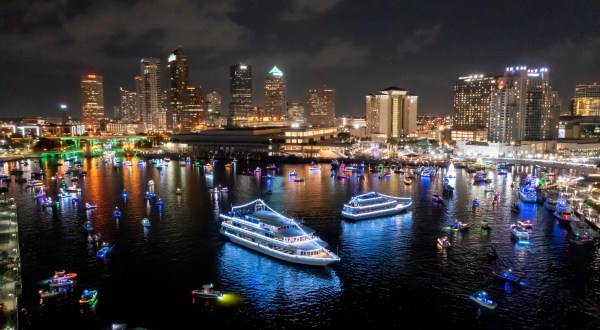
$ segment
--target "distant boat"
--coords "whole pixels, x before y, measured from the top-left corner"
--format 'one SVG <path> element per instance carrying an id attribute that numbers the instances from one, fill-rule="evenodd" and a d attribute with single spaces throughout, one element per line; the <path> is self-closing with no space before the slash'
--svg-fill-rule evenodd
<path id="1" fill-rule="evenodd" d="M 505 270 L 497 272 L 493 272 L 496 278 L 507 281 L 514 284 L 520 285 L 524 284 L 521 281 L 521 276 L 516 275 L 512 273 L 512 270 L 508 269 L 509 270 Z"/>
<path id="2" fill-rule="evenodd" d="M 468 295 L 469 299 L 475 302 L 481 306 L 491 309 L 495 309 L 497 306 L 497 304 L 489 298 L 487 292 L 481 290 L 471 295 Z"/>
<path id="3" fill-rule="evenodd" d="M 202 289 L 197 289 L 192 291 L 192 295 L 195 297 L 213 299 L 219 298 L 223 297 L 223 293 L 220 291 L 215 291 L 212 283 L 208 284 L 202 285 Z"/>
<path id="4" fill-rule="evenodd" d="M 151 225 L 151 224 L 148 218 L 143 218 L 141 221 L 142 226 L 145 227 L 150 227 Z"/>

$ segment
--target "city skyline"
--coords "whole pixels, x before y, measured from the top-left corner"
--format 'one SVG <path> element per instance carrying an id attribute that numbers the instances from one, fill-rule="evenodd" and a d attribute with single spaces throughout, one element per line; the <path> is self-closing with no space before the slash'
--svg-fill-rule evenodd
<path id="1" fill-rule="evenodd" d="M 120 89 L 136 90 L 134 77 L 140 75 L 139 64 L 142 58 L 157 58 L 164 73 L 169 53 L 180 46 L 186 52 L 190 73 L 190 84 L 201 87 L 206 94 L 215 91 L 222 95 L 223 112 L 227 112 L 229 101 L 229 66 L 243 62 L 253 67 L 253 106 L 264 106 L 264 83 L 270 69 L 275 65 L 286 75 L 288 102 L 298 101 L 306 106 L 309 90 L 326 86 L 336 92 L 336 116 L 365 116 L 365 95 L 390 86 L 398 86 L 419 96 L 419 115 L 452 115 L 453 84 L 460 77 L 474 74 L 499 75 L 509 66 L 547 67 L 565 111 L 577 85 L 597 82 L 600 69 L 596 54 L 600 53 L 600 37 L 596 36 L 600 6 L 591 1 L 578 2 L 577 6 L 555 1 L 479 3 L 465 2 L 363 2 L 351 0 L 297 1 L 264 4 L 229 1 L 201 4 L 183 0 L 167 3 L 152 1 L 105 1 L 101 3 L 71 4 L 63 1 L 10 3 L 0 9 L 3 20 L 0 41 L 5 51 L 0 54 L 4 67 L 0 79 L 0 111 L 5 114 L 18 113 L 24 116 L 61 116 L 60 104 L 66 104 L 68 115 L 81 119 L 79 79 L 84 73 L 104 76 L 105 111 L 119 105 Z"/>

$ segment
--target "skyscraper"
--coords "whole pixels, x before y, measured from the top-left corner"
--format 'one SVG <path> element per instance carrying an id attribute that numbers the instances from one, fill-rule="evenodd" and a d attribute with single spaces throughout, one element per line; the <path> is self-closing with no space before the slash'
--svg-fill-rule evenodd
<path id="1" fill-rule="evenodd" d="M 377 93 L 366 96 L 366 116 L 367 134 L 381 138 L 398 138 L 407 137 L 416 134 L 417 104 L 418 96 L 410 93 L 406 90 L 393 86 L 382 90 Z"/>
<path id="2" fill-rule="evenodd" d="M 208 109 L 209 113 L 221 113 L 221 102 L 222 104 L 221 96 L 218 92 L 214 91 L 207 95 L 207 99 L 209 103 L 209 105 Z"/>
<path id="3" fill-rule="evenodd" d="M 150 58 L 145 58 L 141 60 L 141 90 L 142 96 L 141 117 L 141 121 L 145 124 L 147 128 L 152 129 L 152 122 L 155 114 L 161 110 L 161 94 L 160 59 Z"/>
<path id="4" fill-rule="evenodd" d="M 141 119 L 142 109 L 143 100 L 142 85 L 142 81 L 141 76 L 135 76 L 134 80 L 135 80 L 136 101 L 135 104 L 135 121 L 140 123 Z"/>
<path id="5" fill-rule="evenodd" d="M 186 89 L 182 95 L 183 105 L 180 114 L 181 120 L 179 126 L 175 128 L 177 132 L 189 132 L 195 129 L 195 127 L 202 123 L 206 123 L 208 119 L 208 106 L 209 102 L 205 100 L 203 92 L 200 87 L 191 86 L 187 86 Z"/>
<path id="6" fill-rule="evenodd" d="M 287 116 L 286 101 L 286 83 L 283 77 L 283 73 L 275 66 L 268 73 L 265 83 L 265 97 L 264 102 L 265 102 L 263 115 L 273 117 Z"/>
<path id="7" fill-rule="evenodd" d="M 181 113 L 183 106 L 183 96 L 189 83 L 189 72 L 186 55 L 180 46 L 172 51 L 168 58 L 169 87 L 167 97 L 167 129 L 176 129 L 181 123 Z"/>
<path id="8" fill-rule="evenodd" d="M 488 139 L 493 142 L 509 143 L 513 142 L 518 143 L 522 141 L 537 141 L 554 138 L 557 133 L 557 122 L 559 111 L 559 106 L 556 102 L 558 98 L 557 93 L 553 91 L 548 68 L 528 69 L 524 66 L 506 68 L 504 76 L 499 79 L 498 84 L 491 95 L 490 121 Z"/>
<path id="9" fill-rule="evenodd" d="M 600 85 L 595 84 L 591 85 L 583 84 L 578 84 L 575 86 L 574 101 L 574 111 L 573 115 L 580 116 L 600 116 Z"/>
<path id="10" fill-rule="evenodd" d="M 306 122 L 305 118 L 305 114 L 304 107 L 300 102 L 294 101 L 292 101 L 287 103 L 287 109 L 288 107 L 287 114 L 288 121 L 292 124 L 302 125 Z"/>
<path id="11" fill-rule="evenodd" d="M 335 90 L 325 87 L 309 90 L 307 106 L 307 124 L 314 126 L 333 127 L 335 124 L 334 120 L 335 118 Z"/>
<path id="12" fill-rule="evenodd" d="M 137 93 L 121 88 L 120 89 L 120 108 L 118 117 L 116 118 L 126 122 L 134 122 L 136 118 L 136 111 Z"/>
<path id="13" fill-rule="evenodd" d="M 453 135 L 455 139 L 478 140 L 487 141 L 488 130 L 490 119 L 490 104 L 492 91 L 497 85 L 499 76 L 469 75 L 471 76 L 461 77 L 455 82 L 453 90 L 454 91 L 453 104 L 454 118 Z"/>
<path id="14" fill-rule="evenodd" d="M 99 128 L 100 122 L 104 117 L 103 81 L 102 76 L 94 74 L 89 74 L 81 76 L 81 89 L 82 119 L 84 126 L 87 131 L 93 131 Z"/>
<path id="15" fill-rule="evenodd" d="M 241 64 L 230 65 L 230 96 L 231 100 L 229 106 L 231 115 L 235 117 L 240 116 L 246 117 L 252 115 L 252 82 L 251 65 Z"/>

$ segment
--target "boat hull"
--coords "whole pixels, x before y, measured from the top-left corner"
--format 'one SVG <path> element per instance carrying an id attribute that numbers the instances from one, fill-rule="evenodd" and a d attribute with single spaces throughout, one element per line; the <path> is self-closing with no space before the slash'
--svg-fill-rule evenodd
<path id="1" fill-rule="evenodd" d="M 326 266 L 338 260 L 330 258 L 305 258 L 298 256 L 294 255 L 290 255 L 279 251 L 272 250 L 261 244 L 256 242 L 252 242 L 225 231 L 221 229 L 221 233 L 230 239 L 232 242 L 280 260 L 286 261 L 294 263 L 299 264 L 314 266 Z"/>
<path id="2" fill-rule="evenodd" d="M 386 210 L 381 210 L 375 214 L 357 214 L 345 212 L 342 212 L 342 216 L 348 219 L 355 220 L 362 220 L 367 219 L 378 218 L 392 215 L 397 214 L 407 209 L 411 204 L 405 205 L 407 204 L 399 204 L 394 208 Z"/>

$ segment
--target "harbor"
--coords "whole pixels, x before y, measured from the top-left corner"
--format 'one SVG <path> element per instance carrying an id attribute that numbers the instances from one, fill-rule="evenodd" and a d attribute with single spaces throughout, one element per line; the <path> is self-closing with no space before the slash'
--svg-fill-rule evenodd
<path id="1" fill-rule="evenodd" d="M 17 206 L 13 198 L 10 198 L 3 192 L 0 197 L 0 269 L 1 273 L 0 282 L 0 300 L 2 315 L 0 316 L 2 319 L 0 323 L 4 325 L 4 329 L 19 329 L 18 317 L 19 305 L 19 298 L 22 290 L 20 271 L 20 260 L 19 237 L 17 217 Z"/>

